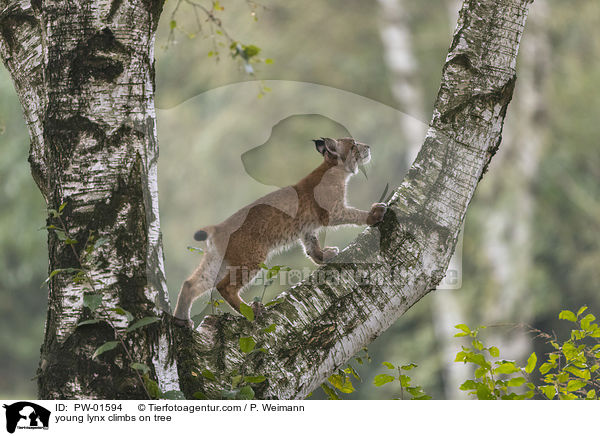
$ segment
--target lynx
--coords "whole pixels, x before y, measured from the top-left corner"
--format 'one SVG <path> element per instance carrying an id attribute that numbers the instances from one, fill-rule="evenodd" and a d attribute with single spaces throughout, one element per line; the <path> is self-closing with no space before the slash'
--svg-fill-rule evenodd
<path id="1" fill-rule="evenodd" d="M 240 292 L 258 273 L 260 266 L 273 253 L 283 250 L 300 241 L 308 257 L 318 265 L 332 260 L 339 252 L 337 247 L 320 247 L 317 235 L 320 228 L 343 225 L 374 225 L 382 221 L 386 210 L 385 203 L 374 203 L 369 212 L 346 206 L 346 189 L 349 178 L 358 172 L 359 167 L 370 161 L 370 147 L 351 138 L 334 139 L 322 138 L 314 141 L 317 150 L 324 158 L 322 164 L 295 185 L 282 188 L 267 195 L 244 207 L 219 224 L 205 227 L 197 231 L 193 238 L 199 241 L 207 240 L 207 247 L 201 263 L 184 283 L 180 292 L 174 314 L 177 324 L 191 326 L 190 311 L 193 301 L 202 294 L 216 287 L 223 298 L 232 308 L 239 312 L 241 303 Z M 260 305 L 254 305 L 254 311 L 261 312 Z"/>

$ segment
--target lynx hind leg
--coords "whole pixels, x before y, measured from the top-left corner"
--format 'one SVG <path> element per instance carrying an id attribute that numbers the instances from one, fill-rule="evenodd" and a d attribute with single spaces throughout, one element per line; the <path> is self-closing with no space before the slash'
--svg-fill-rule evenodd
<path id="1" fill-rule="evenodd" d="M 215 253 L 206 252 L 200 264 L 183 284 L 179 294 L 178 299 L 174 313 L 175 323 L 181 326 L 192 327 L 192 322 L 190 317 L 190 313 L 193 302 L 200 296 L 214 288 L 219 278 L 219 273 L 220 265 L 222 260 Z"/>
<path id="2" fill-rule="evenodd" d="M 242 289 L 248 285 L 252 279 L 258 275 L 260 268 L 258 265 L 249 266 L 231 266 L 227 268 L 227 273 L 217 285 L 216 287 L 223 298 L 231 307 L 239 313 L 241 304 L 243 302 L 247 304 L 240 296 Z"/>

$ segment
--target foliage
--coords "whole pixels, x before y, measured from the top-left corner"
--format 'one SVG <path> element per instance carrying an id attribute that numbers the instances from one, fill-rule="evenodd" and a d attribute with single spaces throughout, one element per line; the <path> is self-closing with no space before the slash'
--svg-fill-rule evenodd
<path id="1" fill-rule="evenodd" d="M 574 324 L 569 338 L 561 343 L 552 337 L 547 339 L 555 350 L 549 354 L 546 362 L 541 365 L 539 370 L 543 377 L 544 384 L 538 387 L 549 400 L 557 397 L 561 399 L 597 399 L 600 392 L 600 327 L 595 323 L 596 317 L 590 313 L 583 315 L 587 310 L 587 306 L 582 306 L 576 313 L 566 310 L 560 312 L 559 319 L 565 320 Z"/>
<path id="2" fill-rule="evenodd" d="M 455 362 L 471 363 L 475 366 L 474 378 L 467 380 L 460 386 L 461 390 L 467 391 L 481 400 L 498 399 L 518 399 L 533 398 L 536 386 L 525 378 L 534 370 L 537 358 L 534 352 L 530 355 L 526 367 L 520 369 L 513 361 L 505 360 L 492 361 L 492 358 L 499 358 L 499 350 L 496 346 L 485 347 L 478 337 L 480 331 L 483 327 L 472 330 L 465 324 L 460 324 L 455 327 L 462 331 L 454 337 L 471 337 L 471 347 L 463 346 L 461 351 L 456 355 Z M 526 391 L 522 393 L 513 392 L 519 387 L 526 386 Z"/>
<path id="3" fill-rule="evenodd" d="M 474 378 L 464 382 L 460 388 L 481 399 L 530 399 L 537 393 L 548 399 L 597 399 L 600 387 L 600 328 L 595 322 L 595 316 L 589 313 L 584 315 L 588 308 L 584 305 L 575 313 L 566 309 L 560 312 L 559 319 L 570 322 L 575 325 L 570 332 L 569 338 L 561 342 L 556 338 L 537 330 L 538 336 L 544 338 L 555 350 L 548 353 L 546 361 L 539 366 L 538 370 L 543 377 L 538 383 L 530 376 L 537 366 L 537 356 L 533 352 L 529 357 L 524 367 L 519 367 L 513 361 L 499 360 L 492 362 L 485 355 L 497 358 L 500 351 L 495 346 L 485 347 L 478 337 L 481 327 L 472 331 L 466 324 L 460 324 L 455 327 L 462 331 L 456 337 L 469 336 L 472 347 L 463 347 L 454 361 L 475 364 Z M 514 391 L 520 388 L 520 394 Z"/>

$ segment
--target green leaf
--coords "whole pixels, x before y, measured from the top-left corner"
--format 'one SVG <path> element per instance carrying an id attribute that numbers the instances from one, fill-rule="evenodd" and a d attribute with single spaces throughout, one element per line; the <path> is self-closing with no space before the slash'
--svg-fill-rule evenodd
<path id="1" fill-rule="evenodd" d="M 207 400 L 208 398 L 203 392 L 199 391 L 198 391 L 193 394 L 193 397 L 198 400 Z"/>
<path id="2" fill-rule="evenodd" d="M 410 386 L 411 379 L 409 376 L 402 374 L 399 379 L 400 381 L 401 386 L 405 388 L 409 388 Z"/>
<path id="3" fill-rule="evenodd" d="M 236 375 L 232 377 L 231 382 L 231 388 L 233 389 L 237 388 L 239 384 L 242 380 L 243 379 L 242 375 Z"/>
<path id="4" fill-rule="evenodd" d="M 221 391 L 221 397 L 224 399 L 229 400 L 233 400 L 239 398 L 238 396 L 240 392 L 241 391 L 238 389 L 227 390 L 225 389 Z"/>
<path id="5" fill-rule="evenodd" d="M 577 377 L 587 380 L 589 380 L 591 377 L 590 371 L 586 369 L 582 370 L 572 366 L 568 366 L 570 367 L 565 367 L 565 371 L 569 372 Z"/>
<path id="6" fill-rule="evenodd" d="M 590 324 L 596 319 L 594 315 L 590 314 L 588 314 L 581 320 L 580 324 L 582 329 L 586 330 L 590 330 Z"/>
<path id="7" fill-rule="evenodd" d="M 396 379 L 394 377 L 387 374 L 380 374 L 375 376 L 374 381 L 374 385 L 379 387 L 387 383 L 392 382 Z"/>
<path id="8" fill-rule="evenodd" d="M 549 371 L 557 366 L 556 363 L 551 363 L 545 362 L 547 363 L 542 364 L 539 369 L 540 373 L 543 375 L 549 372 Z"/>
<path id="9" fill-rule="evenodd" d="M 78 328 L 79 326 L 95 324 L 101 321 L 97 319 L 91 319 L 89 320 L 83 321 L 77 324 Z"/>
<path id="10" fill-rule="evenodd" d="M 177 22 L 175 20 L 171 20 L 170 23 L 170 28 L 171 30 L 176 28 L 177 26 Z"/>
<path id="11" fill-rule="evenodd" d="M 537 363 L 537 357 L 535 353 L 536 352 L 532 352 L 528 359 L 527 364 L 525 368 L 525 372 L 529 374 L 531 374 L 533 370 L 534 370 Z"/>
<path id="12" fill-rule="evenodd" d="M 508 386 L 511 387 L 517 387 L 521 386 L 525 383 L 526 379 L 523 377 L 514 377 L 516 378 L 509 379 L 508 382 Z"/>
<path id="13" fill-rule="evenodd" d="M 587 310 L 588 307 L 587 306 L 583 306 L 578 310 L 577 315 L 578 318 L 585 310 Z"/>
<path id="14" fill-rule="evenodd" d="M 509 374 L 521 371 L 518 367 L 516 367 L 514 363 L 509 361 L 505 361 L 499 365 L 495 370 L 494 368 L 494 374 Z"/>
<path id="15" fill-rule="evenodd" d="M 540 389 L 549 400 L 553 399 L 556 394 L 556 390 L 554 386 L 550 385 L 546 385 L 544 386 L 540 386 Z"/>
<path id="16" fill-rule="evenodd" d="M 143 377 L 144 383 L 148 392 L 153 399 L 157 399 L 161 398 L 161 392 L 157 382 L 149 378 L 149 377 L 146 373 Z"/>
<path id="17" fill-rule="evenodd" d="M 58 210 L 59 214 L 60 213 L 63 211 L 67 204 L 67 202 L 65 202 L 61 204 Z"/>
<path id="18" fill-rule="evenodd" d="M 267 327 L 263 329 L 263 332 L 266 333 L 270 333 L 274 332 L 276 328 L 276 324 L 272 323 L 274 324 L 271 324 Z"/>
<path id="19" fill-rule="evenodd" d="M 204 369 L 201 373 L 202 376 L 207 379 L 212 381 L 216 380 L 216 378 L 214 374 L 209 370 L 208 369 Z"/>
<path id="20" fill-rule="evenodd" d="M 137 362 L 134 362 L 130 364 L 130 367 L 135 370 L 140 371 L 145 374 L 147 374 L 150 370 L 150 369 L 146 364 Z"/>
<path id="21" fill-rule="evenodd" d="M 115 348 L 119 345 L 119 341 L 109 341 L 97 348 L 92 357 L 92 359 L 93 359 L 99 356 L 105 352 L 109 351 Z"/>
<path id="22" fill-rule="evenodd" d="M 499 350 L 497 347 L 493 346 L 492 346 L 487 349 L 492 357 L 499 357 Z"/>
<path id="23" fill-rule="evenodd" d="M 559 319 L 564 320 L 575 322 L 577 321 L 577 316 L 572 312 L 568 310 L 564 310 L 559 313 Z"/>
<path id="24" fill-rule="evenodd" d="M 478 399 L 481 400 L 487 400 L 494 399 L 494 397 L 488 386 L 482 383 L 479 383 L 477 387 L 476 394 Z"/>
<path id="25" fill-rule="evenodd" d="M 83 306 L 89 308 L 92 312 L 94 311 L 101 305 L 102 301 L 102 294 L 92 293 L 87 293 L 89 294 L 84 294 L 83 299 Z"/>
<path id="26" fill-rule="evenodd" d="M 266 379 L 266 377 L 262 375 L 258 375 L 260 376 L 248 376 L 244 377 L 244 381 L 247 383 L 261 383 L 265 381 Z"/>
<path id="27" fill-rule="evenodd" d="M 265 64 L 273 64 L 274 61 L 272 60 L 274 59 L 268 58 L 266 59 L 265 60 Z"/>
<path id="28" fill-rule="evenodd" d="M 175 390 L 171 390 L 162 394 L 161 398 L 169 400 L 184 400 L 186 399 L 184 395 L 181 391 Z"/>
<path id="29" fill-rule="evenodd" d="M 138 329 L 148 325 L 151 324 L 158 322 L 161 318 L 152 316 L 154 317 L 145 317 L 137 321 L 129 327 L 127 328 L 127 332 L 131 332 Z"/>
<path id="30" fill-rule="evenodd" d="M 468 335 L 469 333 L 470 335 L 471 331 L 469 327 L 465 324 L 457 324 L 459 325 L 455 325 L 454 327 L 461 330 Z"/>
<path id="31" fill-rule="evenodd" d="M 412 369 L 417 367 L 417 365 L 413 363 L 409 363 L 411 364 L 401 366 L 401 369 L 407 371 L 412 370 Z"/>
<path id="32" fill-rule="evenodd" d="M 251 45 L 244 45 L 243 48 L 244 57 L 245 59 L 249 59 L 259 54 L 261 50 L 260 48 L 254 45 L 250 44 Z"/>
<path id="33" fill-rule="evenodd" d="M 238 397 L 240 400 L 250 400 L 254 399 L 255 395 L 255 393 L 251 386 L 245 386 L 241 388 L 239 392 Z"/>
<path id="34" fill-rule="evenodd" d="M 125 316 L 128 322 L 129 322 L 133 321 L 134 317 L 130 312 L 120 307 L 115 307 L 117 308 L 111 308 L 110 310 L 120 315 Z"/>
<path id="35" fill-rule="evenodd" d="M 254 349 L 256 345 L 256 341 L 251 337 L 240 337 L 239 342 L 240 350 L 245 353 L 249 353 Z"/>
<path id="36" fill-rule="evenodd" d="M 596 393 L 594 389 L 590 389 L 587 393 L 586 398 L 587 399 L 593 400 L 597 398 Z"/>
<path id="37" fill-rule="evenodd" d="M 567 391 L 576 391 L 586 386 L 588 384 L 584 381 L 580 380 L 570 380 L 567 385 Z"/>
<path id="38" fill-rule="evenodd" d="M 389 369 L 395 369 L 394 365 L 389 362 L 386 361 L 381 363 L 383 364 L 381 365 L 385 366 Z"/>
<path id="39" fill-rule="evenodd" d="M 331 400 L 339 400 L 339 398 L 334 389 L 330 388 L 326 383 L 322 383 L 324 384 L 321 384 L 321 387 L 324 392 L 328 397 Z"/>
<path id="40" fill-rule="evenodd" d="M 351 393 L 355 390 L 353 386 L 349 376 L 337 374 L 333 374 L 327 379 L 331 384 L 342 393 Z"/>
<path id="41" fill-rule="evenodd" d="M 482 342 L 476 339 L 475 338 L 472 342 L 473 347 L 479 351 L 482 351 L 484 347 Z"/>
<path id="42" fill-rule="evenodd" d="M 240 312 L 248 321 L 253 322 L 255 318 L 255 315 L 253 309 L 248 305 L 243 302 L 241 302 L 240 307 Z"/>
<path id="43" fill-rule="evenodd" d="M 466 380 L 459 388 L 459 389 L 464 391 L 469 390 L 475 390 L 477 387 L 477 382 L 473 380 Z"/>
<path id="44" fill-rule="evenodd" d="M 274 300 L 265 304 L 265 308 L 266 307 L 272 306 L 278 304 L 284 301 L 284 298 L 278 298 Z"/>

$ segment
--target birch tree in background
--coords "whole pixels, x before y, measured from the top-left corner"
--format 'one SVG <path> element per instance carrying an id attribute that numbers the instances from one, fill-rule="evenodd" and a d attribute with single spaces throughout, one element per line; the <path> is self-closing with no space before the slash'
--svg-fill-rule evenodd
<path id="1" fill-rule="evenodd" d="M 534 190 L 538 167 L 546 140 L 545 134 L 547 121 L 546 113 L 545 87 L 551 64 L 551 54 L 547 31 L 548 4 L 546 0 L 536 0 L 532 6 L 527 35 L 522 44 L 522 57 L 519 66 L 518 97 L 511 108 L 511 114 L 507 119 L 502 150 L 492 164 L 493 175 L 487 180 L 480 196 L 481 202 L 489 206 L 478 215 L 481 221 L 481 239 L 492 272 L 490 292 L 483 298 L 481 306 L 486 310 L 481 315 L 489 324 L 502 323 L 508 320 L 528 324 L 532 322 L 534 315 L 530 285 L 532 278 L 534 212 L 536 201 Z M 523 359 L 532 347 L 531 338 L 521 329 L 498 331 L 490 330 L 490 343 L 495 343 L 511 359 Z"/>
<path id="2" fill-rule="evenodd" d="M 259 321 L 231 315 L 207 316 L 196 332 L 173 328 L 169 320 L 160 241 L 156 181 L 157 144 L 154 109 L 154 34 L 163 4 L 160 0 L 103 3 L 90 1 L 0 1 L 0 54 L 13 79 L 31 136 L 31 171 L 50 209 L 48 223 L 50 272 L 48 317 L 38 376 L 39 394 L 41 398 L 146 398 L 157 394 L 141 376 L 157 381 L 162 390 L 181 389 L 187 397 L 221 398 L 238 374 L 254 375 L 253 392 L 257 398 L 303 398 L 435 287 L 447 269 L 469 202 L 494 153 L 500 145 L 503 122 L 514 89 L 516 58 L 529 4 L 528 0 L 466 0 L 442 73 L 442 80 L 427 138 L 403 183 L 394 192 L 383 224 L 367 230 L 333 262 L 317 270 L 309 279 L 281 295 Z M 109 345 L 110 350 L 98 356 L 98 348 Z"/>

